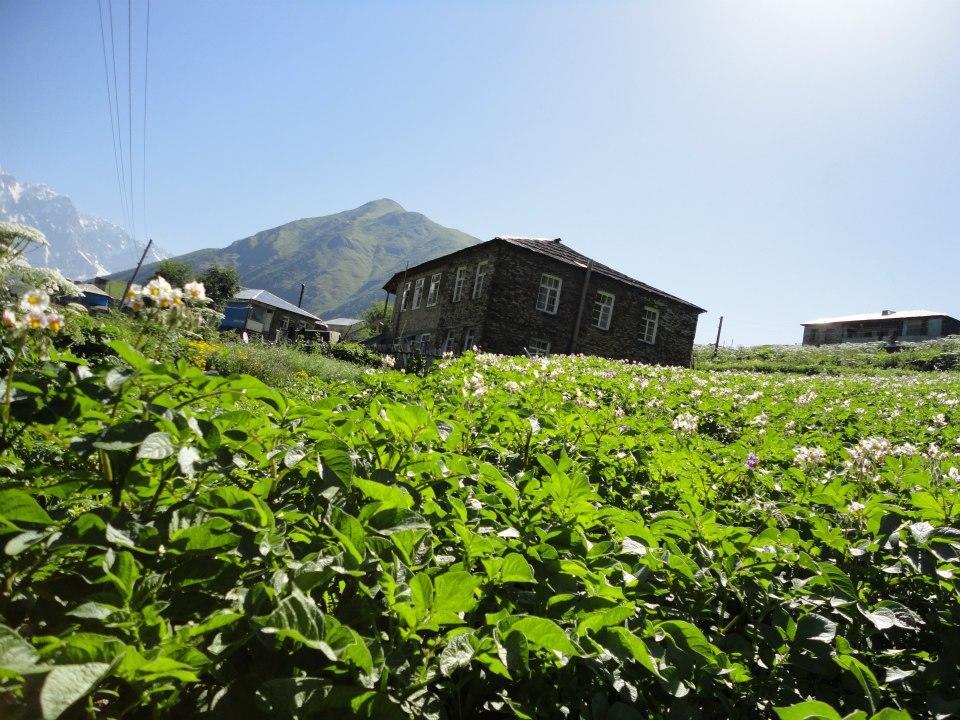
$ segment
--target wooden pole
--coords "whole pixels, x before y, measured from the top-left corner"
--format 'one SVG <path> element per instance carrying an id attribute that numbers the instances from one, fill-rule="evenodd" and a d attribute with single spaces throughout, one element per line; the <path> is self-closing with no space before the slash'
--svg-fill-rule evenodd
<path id="1" fill-rule="evenodd" d="M 588 262 L 585 273 L 584 282 L 577 314 L 568 352 L 572 355 L 575 351 L 580 331 L 584 309 L 586 302 L 589 284 L 592 272 L 593 260 Z"/>
<path id="2" fill-rule="evenodd" d="M 720 339 L 723 322 L 723 316 L 720 316 L 717 332 L 714 351 L 713 355 L 715 358 L 718 353 Z"/>
<path id="3" fill-rule="evenodd" d="M 149 239 L 147 244 L 133 273 L 125 288 L 123 295 L 120 301 L 120 308 L 122 308 L 126 301 L 127 294 L 130 289 L 140 270 L 149 250 L 152 245 L 152 239 Z"/>
<path id="4" fill-rule="evenodd" d="M 301 282 L 301 287 L 298 300 L 297 307 L 300 308 L 302 307 L 302 301 L 305 289 L 305 284 Z"/>

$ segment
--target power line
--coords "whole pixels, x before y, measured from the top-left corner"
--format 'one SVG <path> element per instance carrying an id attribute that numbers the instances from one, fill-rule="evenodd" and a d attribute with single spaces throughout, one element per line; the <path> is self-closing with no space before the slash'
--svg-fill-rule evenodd
<path id="1" fill-rule="evenodd" d="M 128 211 L 123 184 L 123 175 L 121 171 L 120 158 L 118 151 L 118 132 L 114 117 L 114 101 L 111 91 L 110 74 L 107 61 L 105 35 L 103 25 L 102 0 L 98 0 L 98 6 L 100 23 L 99 27 L 104 67 L 105 81 L 108 103 L 108 112 L 111 128 L 111 139 L 115 163 L 115 170 L 120 198 L 122 211 L 125 217 Z"/>
<path id="2" fill-rule="evenodd" d="M 129 153 L 128 157 L 130 194 L 132 236 L 136 239 L 136 220 L 134 174 L 134 167 L 132 139 L 133 135 L 132 116 L 133 96 L 132 89 L 133 84 L 132 43 L 132 0 L 128 0 L 128 147 Z"/>
<path id="3" fill-rule="evenodd" d="M 122 127 L 120 122 L 119 99 L 119 95 L 117 79 L 115 46 L 114 25 L 112 7 L 112 0 L 108 0 L 108 6 L 110 27 L 111 49 L 111 60 L 113 72 L 112 78 L 114 89 L 114 97 L 116 101 L 114 107 L 120 155 L 121 175 L 125 178 L 127 173 L 124 161 L 124 151 L 122 141 Z M 129 211 L 130 203 L 127 202 L 125 222 L 128 232 L 131 230 L 130 215 Z"/>
<path id="4" fill-rule="evenodd" d="M 143 146 L 142 169 L 142 196 L 141 201 L 143 217 L 143 236 L 148 237 L 147 228 L 147 122 L 149 63 L 150 14 L 150 0 L 146 0 L 146 24 L 145 47 L 144 80 L 143 113 L 142 134 Z"/>

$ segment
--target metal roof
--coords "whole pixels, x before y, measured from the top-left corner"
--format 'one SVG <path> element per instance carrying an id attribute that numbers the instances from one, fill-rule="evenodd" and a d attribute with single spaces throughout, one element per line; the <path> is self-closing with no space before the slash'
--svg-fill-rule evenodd
<path id="1" fill-rule="evenodd" d="M 358 324 L 363 322 L 363 319 L 349 318 L 335 318 L 324 322 L 329 326 L 337 325 L 340 326 L 350 326 Z"/>
<path id="2" fill-rule="evenodd" d="M 107 297 L 111 297 L 108 292 L 90 283 L 75 283 L 76 287 L 80 290 L 81 294 L 86 295 L 99 295 Z"/>
<path id="3" fill-rule="evenodd" d="M 801 323 L 802 326 L 871 321 L 912 319 L 938 317 L 952 317 L 946 313 L 920 309 L 922 310 L 894 311 L 887 311 L 817 319 Z"/>
<path id="4" fill-rule="evenodd" d="M 323 322 L 320 318 L 286 301 L 272 293 L 263 289 L 257 289 L 243 288 L 233 296 L 232 300 L 239 300 L 254 301 L 293 313 L 304 316 L 319 322 Z"/>
<path id="5" fill-rule="evenodd" d="M 498 236 L 483 244 L 500 242 L 510 244 L 569 265 L 584 268 L 592 262 L 592 271 L 599 274 L 687 306 L 701 313 L 707 311 L 692 303 L 653 287 L 599 263 L 563 244 L 559 238 L 554 239 L 506 236 Z M 388 291 L 400 276 L 416 272 L 444 258 L 473 249 L 479 246 L 469 246 L 469 247 L 422 263 L 405 271 L 397 272 L 384 286 Z"/>

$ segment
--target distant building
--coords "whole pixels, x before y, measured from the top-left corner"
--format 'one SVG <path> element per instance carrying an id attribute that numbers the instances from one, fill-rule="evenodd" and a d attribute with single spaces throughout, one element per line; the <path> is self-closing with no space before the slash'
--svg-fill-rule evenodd
<path id="1" fill-rule="evenodd" d="M 340 334 L 340 336 L 348 336 L 352 333 L 357 331 L 364 322 L 362 319 L 339 317 L 324 322 L 331 332 L 335 332 Z"/>
<path id="2" fill-rule="evenodd" d="M 291 337 L 299 331 L 327 331 L 327 327 L 320 318 L 265 290 L 243 288 L 225 306 L 223 319 L 220 326 L 221 330 L 233 330 L 259 335 L 269 340 L 274 341 Z"/>
<path id="3" fill-rule="evenodd" d="M 113 300 L 107 291 L 91 283 L 74 283 L 80 292 L 78 296 L 71 296 L 62 298 L 63 303 L 74 303 L 82 305 L 92 312 L 101 311 L 107 311 L 110 307 Z"/>
<path id="4" fill-rule="evenodd" d="M 899 311 L 884 310 L 880 312 L 819 319 L 803 323 L 803 345 L 815 345 L 864 342 L 917 342 L 930 340 L 960 333 L 960 321 L 944 313 L 925 310 Z"/>
<path id="5" fill-rule="evenodd" d="M 457 352 L 476 346 L 494 353 L 541 355 L 556 353 L 579 353 L 653 363 L 689 365 L 700 307 L 641 282 L 597 262 L 552 239 L 500 237 L 428 261 L 395 274 L 383 287 L 397 296 L 391 321 L 383 336 L 384 344 L 400 351 L 412 350 L 426 354 Z"/>

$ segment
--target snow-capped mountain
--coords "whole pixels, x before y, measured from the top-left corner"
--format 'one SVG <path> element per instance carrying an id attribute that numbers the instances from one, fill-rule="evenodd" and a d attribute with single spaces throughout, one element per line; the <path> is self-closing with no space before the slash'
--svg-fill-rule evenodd
<path id="1" fill-rule="evenodd" d="M 0 221 L 15 222 L 36 227 L 45 234 L 49 242 L 49 248 L 32 250 L 28 255 L 31 264 L 58 268 L 66 277 L 73 279 L 87 279 L 135 266 L 142 251 L 122 228 L 103 219 L 80 214 L 69 197 L 57 193 L 47 185 L 23 183 L 0 167 Z M 153 246 L 147 261 L 163 260 L 167 255 Z"/>

